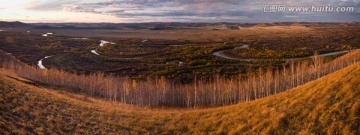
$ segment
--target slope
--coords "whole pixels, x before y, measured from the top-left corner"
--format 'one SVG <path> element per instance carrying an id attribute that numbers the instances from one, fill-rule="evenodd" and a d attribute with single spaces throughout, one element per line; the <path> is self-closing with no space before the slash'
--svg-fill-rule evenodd
<path id="1" fill-rule="evenodd" d="M 0 134 L 17 133 L 23 134 L 30 133 L 53 134 L 51 133 L 66 134 L 106 134 L 110 133 L 133 134 L 225 134 L 251 134 L 255 133 L 268 134 L 348 134 L 360 134 L 359 128 L 360 122 L 360 63 L 351 66 L 317 80 L 279 94 L 250 102 L 225 107 L 208 109 L 188 110 L 181 109 L 149 108 L 126 105 L 89 97 L 59 90 L 48 89 L 40 87 L 30 81 L 18 77 L 9 71 L 0 70 Z"/>

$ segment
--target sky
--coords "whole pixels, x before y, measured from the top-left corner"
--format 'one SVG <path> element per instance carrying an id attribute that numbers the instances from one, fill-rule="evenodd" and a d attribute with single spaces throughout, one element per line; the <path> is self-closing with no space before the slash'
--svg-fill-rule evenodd
<path id="1" fill-rule="evenodd" d="M 39 22 L 57 23 L 66 22 L 81 22 L 96 23 L 100 22 L 123 23 L 156 22 L 238 22 L 236 23 L 247 22 L 251 23 L 258 22 L 284 22 L 288 21 L 309 22 L 347 22 L 360 21 L 360 0 L 0 0 L 0 21 L 18 21 L 34 23 Z M 337 12 L 314 11 L 308 12 L 291 12 L 288 8 L 301 7 L 318 7 L 318 9 L 325 6 L 337 8 L 350 8 L 351 11 Z M 280 9 L 280 7 L 285 7 L 285 11 Z"/>

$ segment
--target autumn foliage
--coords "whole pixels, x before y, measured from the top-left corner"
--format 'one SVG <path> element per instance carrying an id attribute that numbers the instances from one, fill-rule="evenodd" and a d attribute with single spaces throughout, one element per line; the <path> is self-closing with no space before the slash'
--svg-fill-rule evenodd
<path id="1" fill-rule="evenodd" d="M 123 103 L 157 107 L 161 106 L 176 107 L 186 107 L 191 108 L 202 107 L 221 106 L 254 100 L 276 94 L 303 84 L 321 77 L 355 63 L 360 60 L 360 51 L 356 50 L 348 53 L 327 63 L 324 62 L 324 58 L 316 55 L 312 57 L 311 61 L 307 60 L 301 61 L 292 61 L 280 67 L 270 67 L 266 69 L 260 69 L 257 71 L 248 72 L 246 76 L 227 78 L 216 76 L 210 80 L 204 80 L 200 78 L 196 78 L 194 82 L 190 84 L 180 84 L 163 77 L 153 78 L 149 78 L 145 80 L 134 80 L 124 77 L 109 76 L 102 73 L 96 73 L 88 75 L 80 74 L 75 74 L 55 69 L 43 70 L 37 67 L 27 65 L 19 61 L 15 58 L 3 52 L 0 53 L 0 62 L 3 68 L 14 71 L 21 76 L 32 80 L 52 85 L 71 87 L 76 88 L 78 91 L 92 96 L 104 98 Z"/>

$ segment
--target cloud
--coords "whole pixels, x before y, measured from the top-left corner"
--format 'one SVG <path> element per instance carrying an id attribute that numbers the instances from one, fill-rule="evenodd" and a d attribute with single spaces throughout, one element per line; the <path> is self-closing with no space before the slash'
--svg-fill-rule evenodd
<path id="1" fill-rule="evenodd" d="M 271 1 L 265 0 L 91 0 L 82 0 L 78 1 L 72 0 L 61 0 L 55 1 L 43 0 L 39 0 L 40 2 L 29 7 L 34 10 L 61 10 L 67 12 L 81 12 L 98 14 L 115 16 L 119 18 L 126 18 L 130 20 L 149 21 L 197 21 L 222 22 L 224 21 L 235 22 L 248 22 L 283 21 L 321 21 L 325 20 L 330 21 L 360 21 L 359 11 L 360 7 L 360 2 L 357 0 L 319 0 L 315 1 L 313 0 L 275 0 Z M 299 12 L 293 13 L 266 13 L 262 12 L 262 5 L 279 4 L 290 6 L 322 6 L 326 5 L 337 6 L 353 6 L 356 11 L 351 13 L 303 13 Z M 328 19 L 322 19 L 321 17 L 326 18 Z"/>
<path id="2" fill-rule="evenodd" d="M 42 11 L 53 11 L 62 10 L 62 5 L 71 4 L 78 4 L 79 1 L 73 0 L 58 0 L 54 1 L 50 0 L 35 0 L 30 4 L 28 4 L 25 8 L 29 10 Z"/>
<path id="3" fill-rule="evenodd" d="M 96 12 L 96 8 L 84 7 L 78 6 L 80 5 L 70 4 L 62 4 L 62 7 L 63 11 L 68 12 L 83 12 L 92 13 L 96 13 L 100 14 L 103 12 L 97 11 Z M 117 10 L 116 12 L 118 12 Z"/>

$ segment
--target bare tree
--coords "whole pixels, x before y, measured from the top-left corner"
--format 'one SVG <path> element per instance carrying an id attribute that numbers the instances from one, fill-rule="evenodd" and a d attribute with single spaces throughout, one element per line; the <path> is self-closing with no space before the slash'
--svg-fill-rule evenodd
<path id="1" fill-rule="evenodd" d="M 79 75 L 55 69 L 44 70 L 22 63 L 12 56 L 0 51 L 0 64 L 2 68 L 13 71 L 23 77 L 53 85 L 72 87 L 80 89 L 85 94 L 92 96 L 100 97 L 123 103 L 152 106 L 168 106 L 193 108 L 226 105 L 241 102 L 245 102 L 272 95 L 300 85 L 345 67 L 360 61 L 360 51 L 350 52 L 327 63 L 324 62 L 324 58 L 317 55 L 313 56 L 309 63 L 307 60 L 295 63 L 291 62 L 287 65 L 283 64 L 281 68 L 277 67 L 273 68 L 270 67 L 265 70 L 259 69 L 256 71 L 248 70 L 245 76 L 239 76 L 235 78 L 228 78 L 217 76 L 208 81 L 204 81 L 204 79 L 196 77 L 192 84 L 182 84 L 176 83 L 163 77 L 157 78 L 148 78 L 144 80 L 135 80 L 125 77 L 108 76 L 103 73 L 96 73 L 88 75 L 81 74 Z"/>

